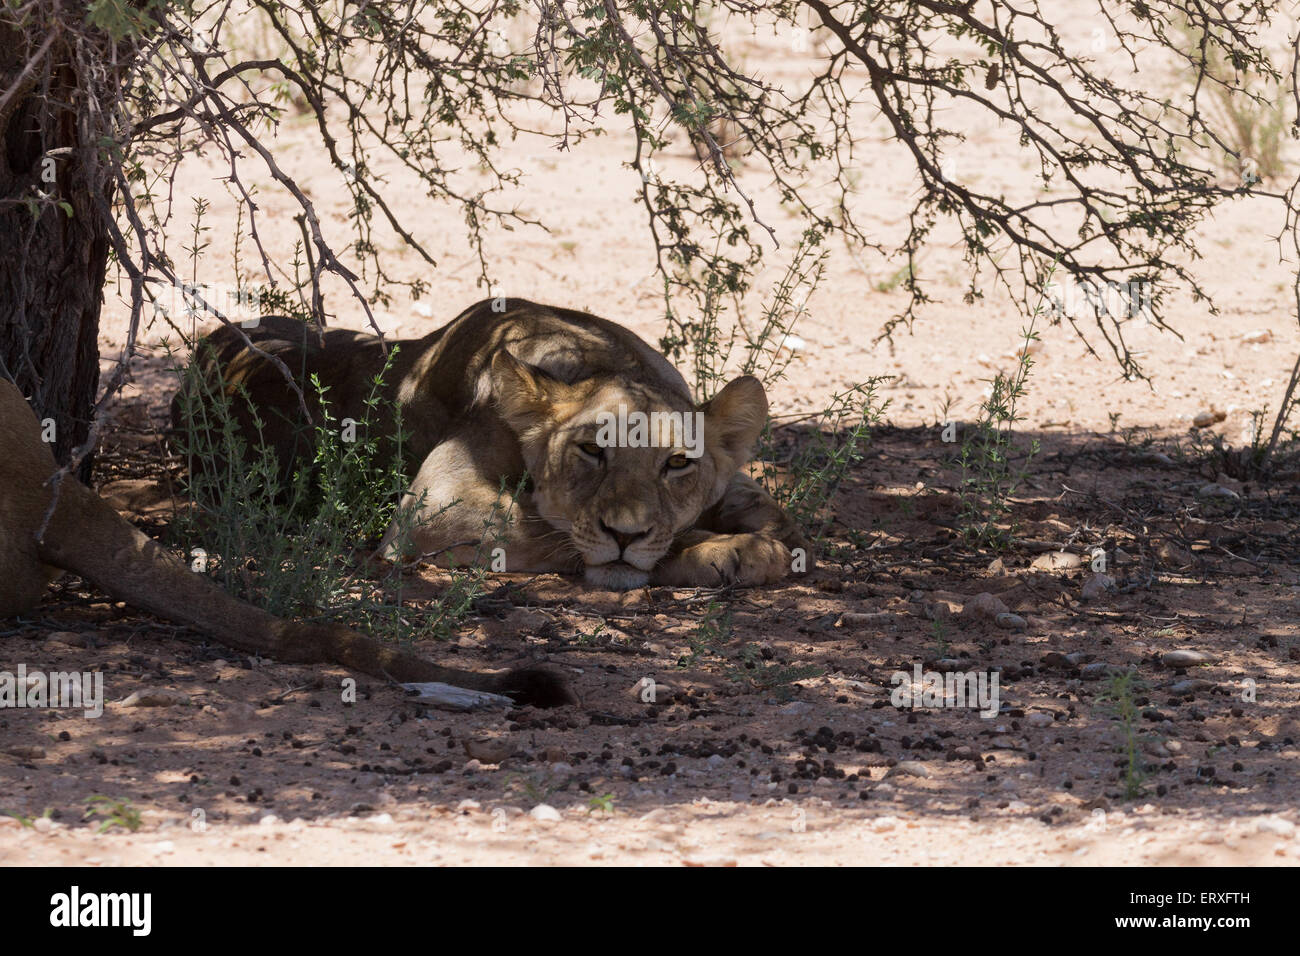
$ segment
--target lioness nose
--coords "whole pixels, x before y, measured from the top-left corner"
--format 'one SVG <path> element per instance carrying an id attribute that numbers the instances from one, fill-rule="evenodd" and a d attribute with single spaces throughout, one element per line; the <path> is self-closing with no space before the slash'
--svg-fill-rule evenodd
<path id="1" fill-rule="evenodd" d="M 620 554 L 635 541 L 644 537 L 649 533 L 649 529 L 644 529 L 633 531 L 613 528 L 601 520 L 600 526 L 604 532 L 610 535 L 620 548 Z"/>

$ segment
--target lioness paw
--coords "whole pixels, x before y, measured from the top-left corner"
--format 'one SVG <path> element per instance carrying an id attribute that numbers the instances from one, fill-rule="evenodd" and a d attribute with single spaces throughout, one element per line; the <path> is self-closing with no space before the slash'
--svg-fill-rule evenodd
<path id="1" fill-rule="evenodd" d="M 651 578 L 655 584 L 691 587 L 748 586 L 772 583 L 785 578 L 791 572 L 792 558 L 789 548 L 779 540 L 762 534 L 710 535 L 668 557 L 655 570 Z"/>

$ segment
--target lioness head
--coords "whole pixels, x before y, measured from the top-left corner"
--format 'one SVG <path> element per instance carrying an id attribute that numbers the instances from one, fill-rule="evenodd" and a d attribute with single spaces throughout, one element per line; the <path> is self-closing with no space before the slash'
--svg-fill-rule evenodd
<path id="1" fill-rule="evenodd" d="M 685 395 L 656 384 L 595 379 L 570 385 L 548 376 L 503 351 L 495 356 L 492 369 L 498 411 L 519 439 L 537 511 L 552 527 L 567 533 L 584 562 L 587 583 L 608 588 L 630 588 L 646 584 L 651 570 L 667 553 L 676 534 L 689 528 L 709 506 L 718 501 L 732 477 L 747 461 L 766 420 L 768 405 L 762 384 L 752 376 L 736 378 L 705 404 L 695 407 Z"/>

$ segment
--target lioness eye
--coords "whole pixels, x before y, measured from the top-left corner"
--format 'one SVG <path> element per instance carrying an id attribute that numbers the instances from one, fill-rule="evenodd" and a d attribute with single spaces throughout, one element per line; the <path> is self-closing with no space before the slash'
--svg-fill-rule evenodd
<path id="1" fill-rule="evenodd" d="M 583 453 L 598 459 L 602 457 L 603 451 L 600 445 L 594 442 L 582 442 L 577 445 Z"/>
<path id="2" fill-rule="evenodd" d="M 680 470 L 689 466 L 692 462 L 690 458 L 683 453 L 678 453 L 671 456 L 665 463 L 665 467 L 672 470 Z"/>

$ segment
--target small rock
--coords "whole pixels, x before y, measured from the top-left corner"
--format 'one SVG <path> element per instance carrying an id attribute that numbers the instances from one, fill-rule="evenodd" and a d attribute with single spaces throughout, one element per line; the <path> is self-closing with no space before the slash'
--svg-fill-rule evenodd
<path id="1" fill-rule="evenodd" d="M 996 620 L 999 615 L 1007 613 L 1009 609 L 1000 599 L 988 592 L 981 592 L 973 597 L 962 606 L 961 617 L 968 620 Z"/>
<path id="2" fill-rule="evenodd" d="M 1156 550 L 1156 555 L 1163 565 L 1172 569 L 1183 568 L 1193 563 L 1195 559 L 1191 552 L 1169 541 L 1163 541 Z"/>
<path id="3" fill-rule="evenodd" d="M 40 816 L 32 821 L 32 828 L 39 833 L 49 833 L 54 829 L 55 825 L 53 820 L 46 816 Z"/>
<path id="4" fill-rule="evenodd" d="M 1264 344 L 1272 340 L 1273 334 L 1270 329 L 1260 329 L 1245 333 L 1241 337 L 1240 341 L 1244 344 Z"/>
<path id="5" fill-rule="evenodd" d="M 1114 590 L 1116 586 L 1114 579 L 1109 575 L 1101 573 L 1094 573 L 1084 584 L 1081 590 L 1081 599 L 1085 601 L 1091 601 L 1101 597 Z"/>
<path id="6" fill-rule="evenodd" d="M 1219 483 L 1210 483 L 1200 487 L 1197 492 L 1197 497 L 1210 498 L 1239 499 L 1241 494 Z"/>
<path id="7" fill-rule="evenodd" d="M 1256 822 L 1256 831 L 1260 833 L 1270 833 L 1290 840 L 1295 834 L 1297 829 L 1295 824 L 1279 816 L 1260 817 Z"/>
<path id="8" fill-rule="evenodd" d="M 465 740 L 462 745 L 467 756 L 478 761 L 482 764 L 499 764 L 509 757 L 513 751 L 513 747 L 509 739 L 480 737 Z"/>
<path id="9" fill-rule="evenodd" d="M 1080 555 L 1063 551 L 1055 551 L 1041 554 L 1030 564 L 1031 570 L 1052 571 L 1068 570 L 1082 567 L 1083 560 Z"/>
<path id="10" fill-rule="evenodd" d="M 1083 679 L 1094 680 L 1105 678 L 1116 672 L 1116 668 L 1108 662 L 1099 661 L 1084 665 L 1080 670 L 1080 675 Z"/>
<path id="11" fill-rule="evenodd" d="M 528 815 L 533 819 L 542 822 L 557 822 L 561 820 L 562 816 L 556 808 L 546 804 L 538 804 L 530 810 Z"/>
<path id="12" fill-rule="evenodd" d="M 952 611 L 951 607 L 948 603 L 941 601 L 934 601 L 932 602 L 925 602 L 922 606 L 922 614 L 926 619 L 936 621 L 944 621 L 948 619 L 952 616 Z"/>
<path id="13" fill-rule="evenodd" d="M 1166 688 L 1169 693 L 1179 696 L 1183 696 L 1213 689 L 1216 685 L 1214 682 L 1202 679 L 1185 679 L 1171 684 Z"/>
<path id="14" fill-rule="evenodd" d="M 173 689 L 161 688 L 155 688 L 134 692 L 121 702 L 122 707 L 154 707 L 187 706 L 192 702 L 187 694 Z"/>
<path id="15" fill-rule="evenodd" d="M 1055 723 L 1054 717 L 1050 714 L 1038 710 L 1027 715 L 1026 721 L 1029 726 L 1037 728 L 1043 728 L 1051 726 Z"/>
<path id="16" fill-rule="evenodd" d="M 871 828 L 877 832 L 885 832 L 893 830 L 898 824 L 898 819 L 893 816 L 881 816 L 872 821 Z"/>
<path id="17" fill-rule="evenodd" d="M 632 699 L 647 703 L 660 703 L 672 695 L 672 691 L 669 685 L 656 682 L 651 678 L 647 677 L 639 680 L 629 689 L 628 694 Z"/>
<path id="18" fill-rule="evenodd" d="M 1194 416 L 1192 422 L 1193 428 L 1204 428 L 1223 421 L 1227 418 L 1226 412 L 1220 411 L 1212 407 L 1207 411 L 1203 411 Z"/>
<path id="19" fill-rule="evenodd" d="M 1167 667 L 1180 668 L 1213 664 L 1216 659 L 1210 655 L 1198 651 L 1186 650 L 1176 650 L 1162 654 L 1162 661 Z"/>
<path id="20" fill-rule="evenodd" d="M 901 761 L 889 770 L 886 774 L 887 777 L 899 775 L 909 776 L 921 778 L 928 778 L 931 774 L 927 767 L 922 763 L 918 761 Z"/>
<path id="21" fill-rule="evenodd" d="M 1027 622 L 1025 618 L 1009 612 L 998 613 L 995 619 L 996 626 L 1006 629 L 1021 631 L 1027 630 Z"/>
<path id="22" fill-rule="evenodd" d="M 475 812 L 481 809 L 481 805 L 478 801 L 470 799 L 463 799 L 456 805 L 456 811 L 460 813 L 466 813 Z"/>
<path id="23" fill-rule="evenodd" d="M 279 819 L 275 814 L 268 814 L 260 818 L 259 825 L 266 827 L 273 826 L 281 821 Z"/>

